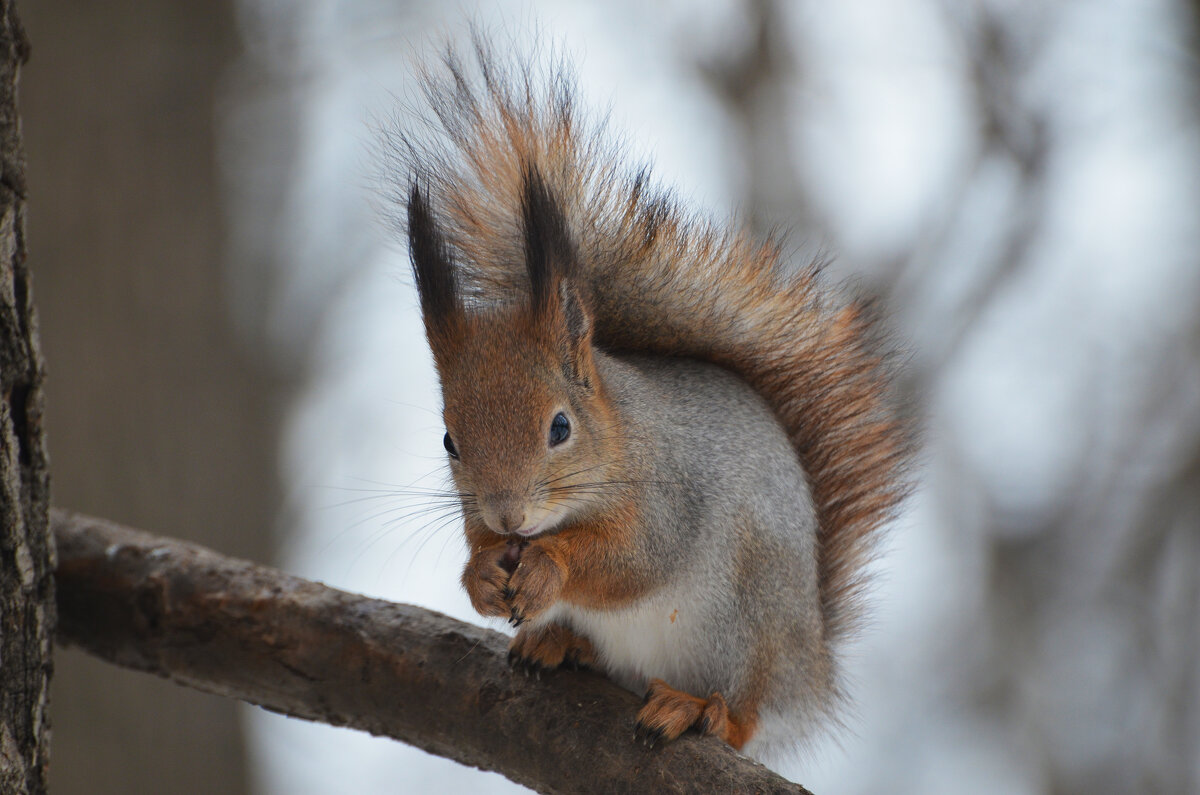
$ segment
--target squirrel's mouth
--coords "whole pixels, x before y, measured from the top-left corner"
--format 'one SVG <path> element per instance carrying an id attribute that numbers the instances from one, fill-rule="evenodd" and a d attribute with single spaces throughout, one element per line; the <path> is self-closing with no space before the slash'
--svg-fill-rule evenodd
<path id="1" fill-rule="evenodd" d="M 571 516 L 567 509 L 559 506 L 552 508 L 533 509 L 527 516 L 531 523 L 528 527 L 522 525 L 511 533 L 521 539 L 533 539 L 539 536 L 549 536 L 561 529 L 563 525 L 568 523 Z"/>

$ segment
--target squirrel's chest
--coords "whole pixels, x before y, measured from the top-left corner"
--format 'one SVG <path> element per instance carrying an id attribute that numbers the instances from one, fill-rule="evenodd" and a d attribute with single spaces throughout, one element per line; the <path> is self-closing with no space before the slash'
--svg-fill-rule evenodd
<path id="1" fill-rule="evenodd" d="M 602 667 L 609 676 L 628 688 L 636 691 L 642 689 L 650 678 L 661 678 L 686 689 L 691 683 L 702 684 L 706 660 L 711 656 L 711 622 L 706 619 L 705 611 L 694 599 L 667 589 L 629 606 L 613 610 L 598 610 L 583 608 L 560 602 L 548 611 L 545 620 L 562 622 L 590 640 L 598 653 Z"/>

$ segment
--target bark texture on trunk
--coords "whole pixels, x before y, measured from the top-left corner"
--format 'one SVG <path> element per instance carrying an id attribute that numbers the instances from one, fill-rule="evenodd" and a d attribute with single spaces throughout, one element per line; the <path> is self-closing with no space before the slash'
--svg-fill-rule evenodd
<path id="1" fill-rule="evenodd" d="M 44 376 L 25 247 L 25 165 L 16 100 L 20 66 L 28 58 L 29 47 L 11 0 L 0 0 L 0 307 L 0 467 L 0 793 L 45 793 L 49 750 L 48 689 L 51 672 L 51 640 L 54 631 L 53 552 L 48 529 L 49 477 L 42 428 Z"/>

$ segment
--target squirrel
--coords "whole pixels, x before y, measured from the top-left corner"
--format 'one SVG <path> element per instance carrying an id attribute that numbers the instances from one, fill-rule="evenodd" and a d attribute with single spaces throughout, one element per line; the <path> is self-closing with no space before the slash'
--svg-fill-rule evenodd
<path id="1" fill-rule="evenodd" d="M 477 35 L 474 72 L 452 48 L 423 74 L 424 95 L 433 110 L 428 136 L 398 132 L 387 144 L 408 177 L 398 187 L 420 307 L 443 396 L 444 445 L 462 514 L 469 556 L 460 579 L 475 610 L 516 626 L 508 662 L 529 672 L 575 664 L 592 667 L 646 698 L 636 717 L 634 739 L 653 746 L 696 728 L 760 760 L 800 746 L 818 727 L 835 721 L 845 697 L 837 654 L 862 623 L 865 568 L 876 552 L 879 529 L 894 517 L 906 494 L 910 434 L 894 395 L 894 357 L 869 305 L 823 282 L 820 262 L 798 268 L 785 261 L 780 244 L 694 217 L 651 181 L 648 169 L 628 166 L 620 145 L 578 106 L 572 69 L 561 59 L 546 69 L 518 56 L 503 61 Z"/>

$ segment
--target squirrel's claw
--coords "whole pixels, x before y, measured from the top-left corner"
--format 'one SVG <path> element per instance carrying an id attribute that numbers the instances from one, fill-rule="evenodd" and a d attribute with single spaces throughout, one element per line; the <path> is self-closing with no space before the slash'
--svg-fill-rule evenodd
<path id="1" fill-rule="evenodd" d="M 522 656 L 516 650 L 510 650 L 507 658 L 509 667 L 515 673 L 521 673 L 527 678 L 533 676 L 537 682 L 541 680 L 543 671 L 550 670 L 534 659 Z"/>
<path id="2" fill-rule="evenodd" d="M 636 726 L 633 739 L 635 743 L 639 742 L 644 746 L 648 748 L 654 748 L 658 742 L 662 740 L 664 733 L 663 728 L 653 728 L 639 721 Z"/>

